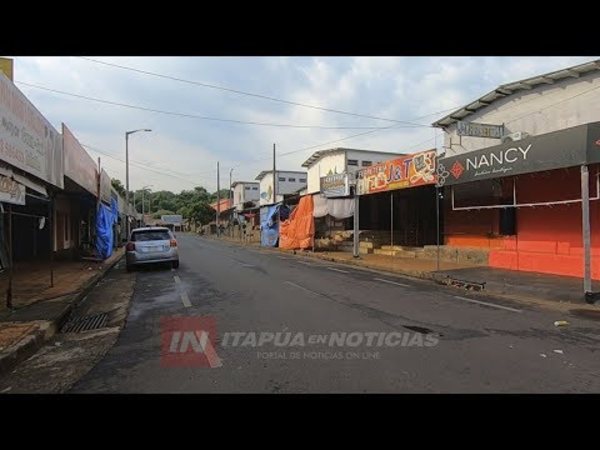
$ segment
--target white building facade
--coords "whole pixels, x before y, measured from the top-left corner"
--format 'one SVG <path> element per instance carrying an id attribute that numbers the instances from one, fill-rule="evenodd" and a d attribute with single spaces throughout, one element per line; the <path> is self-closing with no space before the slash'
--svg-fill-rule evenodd
<path id="1" fill-rule="evenodd" d="M 500 139 L 465 136 L 460 136 L 458 132 L 458 121 L 479 123 L 504 126 L 504 135 L 519 140 L 528 136 L 536 136 L 600 120 L 600 60 L 597 60 L 515 82 L 504 84 L 469 104 L 436 121 L 433 125 L 444 130 L 444 148 L 446 156 L 453 156 L 500 144 Z"/>
<path id="2" fill-rule="evenodd" d="M 300 171 L 276 171 L 276 192 L 277 198 L 273 199 L 273 170 L 269 171 L 262 171 L 256 178 L 259 182 L 259 194 L 260 198 L 259 203 L 260 206 L 267 205 L 283 201 L 283 195 L 294 193 L 307 186 L 307 173 Z"/>
<path id="3" fill-rule="evenodd" d="M 260 183 L 254 182 L 237 181 L 232 184 L 233 196 L 233 205 L 236 211 L 242 211 L 244 208 L 244 204 L 248 202 L 255 202 L 257 205 L 260 198 Z"/>

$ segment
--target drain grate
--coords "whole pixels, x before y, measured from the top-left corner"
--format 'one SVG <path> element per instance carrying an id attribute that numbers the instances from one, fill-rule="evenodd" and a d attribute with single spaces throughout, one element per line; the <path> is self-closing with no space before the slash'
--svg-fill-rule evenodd
<path id="1" fill-rule="evenodd" d="M 450 286 L 461 288 L 468 290 L 480 291 L 484 289 L 486 282 L 481 282 L 466 280 L 458 279 L 450 277 L 447 277 L 446 284 Z"/>
<path id="2" fill-rule="evenodd" d="M 101 313 L 95 315 L 76 317 L 71 319 L 61 328 L 61 333 L 78 333 L 90 330 L 94 330 L 105 327 L 108 320 L 108 313 Z"/>

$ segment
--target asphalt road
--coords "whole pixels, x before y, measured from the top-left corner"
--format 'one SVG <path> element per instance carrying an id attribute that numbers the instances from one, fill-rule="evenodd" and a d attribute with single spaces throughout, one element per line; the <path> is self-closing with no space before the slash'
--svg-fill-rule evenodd
<path id="1" fill-rule="evenodd" d="M 553 321 L 564 319 L 560 314 L 485 298 L 426 282 L 226 243 L 183 233 L 178 236 L 181 262 L 180 269 L 158 268 L 141 270 L 131 276 L 137 277 L 127 323 L 114 346 L 102 361 L 74 386 L 70 392 L 155 393 L 441 393 L 600 392 L 600 323 L 569 317 L 570 326 L 557 329 Z M 188 341 L 188 353 L 180 354 L 182 340 L 161 328 L 161 318 L 206 318 L 203 329 L 213 324 L 214 343 L 203 347 L 202 334 Z M 323 335 L 325 340 L 315 344 L 310 335 Z M 279 331 L 278 345 L 267 341 Z M 161 348 L 161 334 L 166 343 Z M 333 332 L 336 340 L 329 342 Z"/>

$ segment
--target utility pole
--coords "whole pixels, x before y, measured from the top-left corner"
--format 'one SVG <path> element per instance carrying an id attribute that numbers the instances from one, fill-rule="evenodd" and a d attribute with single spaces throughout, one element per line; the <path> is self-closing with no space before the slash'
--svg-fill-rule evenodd
<path id="1" fill-rule="evenodd" d="M 220 180 L 219 175 L 220 177 L 219 168 L 219 162 L 217 162 L 217 205 L 216 220 L 217 236 L 220 237 L 219 219 L 220 213 Z"/>
<path id="2" fill-rule="evenodd" d="M 591 270 L 591 242 L 590 219 L 589 196 L 589 177 L 588 166 L 582 164 L 581 169 L 581 181 L 582 213 L 583 254 L 584 258 L 584 284 L 583 288 L 586 299 L 592 293 Z"/>
<path id="3" fill-rule="evenodd" d="M 353 229 L 353 258 L 360 258 L 359 243 L 359 203 L 358 186 L 357 182 L 354 188 L 354 206 Z"/>
<path id="4" fill-rule="evenodd" d="M 276 172 L 276 146 L 274 142 L 273 147 L 273 203 L 275 204 L 277 201 L 277 188 L 276 188 L 278 180 Z"/>
<path id="5" fill-rule="evenodd" d="M 229 182 L 230 180 L 229 187 L 229 199 L 231 200 L 231 204 L 233 204 L 233 200 L 232 181 L 232 173 L 234 169 L 232 168 L 230 168 L 229 177 Z"/>

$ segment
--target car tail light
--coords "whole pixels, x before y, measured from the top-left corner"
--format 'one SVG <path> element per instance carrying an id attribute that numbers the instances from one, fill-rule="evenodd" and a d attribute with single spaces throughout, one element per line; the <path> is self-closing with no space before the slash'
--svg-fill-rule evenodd
<path id="1" fill-rule="evenodd" d="M 177 247 L 177 241 L 175 239 L 171 239 L 170 242 L 170 247 Z"/>
<path id="2" fill-rule="evenodd" d="M 131 242 L 129 242 L 126 246 L 126 251 L 134 251 L 135 249 L 135 244 Z"/>

